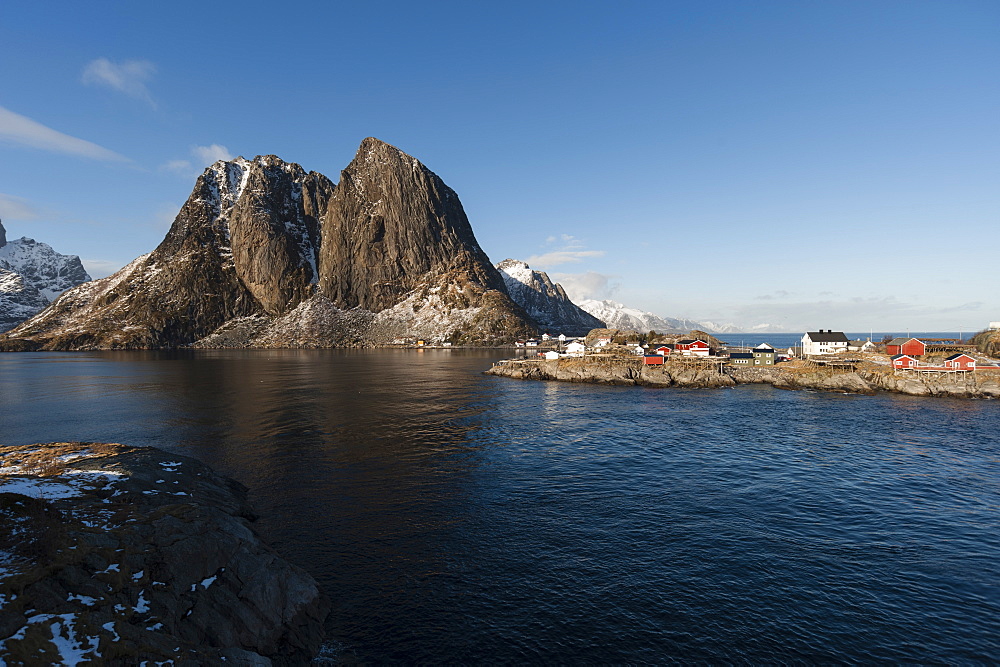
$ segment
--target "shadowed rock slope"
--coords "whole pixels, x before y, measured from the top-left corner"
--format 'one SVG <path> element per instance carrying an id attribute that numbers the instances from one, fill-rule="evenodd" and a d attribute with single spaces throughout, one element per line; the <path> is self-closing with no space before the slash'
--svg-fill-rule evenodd
<path id="1" fill-rule="evenodd" d="M 547 273 L 532 270 L 526 262 L 512 259 L 507 259 L 496 265 L 502 276 L 509 294 L 539 325 L 553 335 L 564 334 L 571 336 L 584 336 L 592 329 L 605 327 L 606 323 L 585 311 L 571 301 L 560 284 L 552 282 Z"/>
<path id="2" fill-rule="evenodd" d="M 0 448 L 0 665 L 79 664 L 135 665 L 144 664 L 210 665 L 305 665 L 319 650 L 329 603 L 310 575 L 282 558 L 260 540 L 253 528 L 254 514 L 246 499 L 246 489 L 193 459 L 150 448 L 94 443 L 53 443 Z"/>
<path id="3" fill-rule="evenodd" d="M 533 332 L 535 323 L 508 297 L 501 278 L 479 246 L 456 194 L 416 159 L 376 139 L 368 138 L 335 186 L 324 176 L 271 156 L 217 162 L 201 175 L 163 242 L 150 254 L 137 259 L 116 274 L 66 292 L 43 312 L 0 339 L 0 350 L 165 348 L 189 345 L 232 347 L 328 347 L 378 345 L 411 336 L 465 343 L 501 343 Z"/>

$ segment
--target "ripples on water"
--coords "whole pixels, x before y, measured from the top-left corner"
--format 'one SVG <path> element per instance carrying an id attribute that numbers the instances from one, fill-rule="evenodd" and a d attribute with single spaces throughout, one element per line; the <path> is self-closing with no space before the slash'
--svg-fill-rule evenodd
<path id="1" fill-rule="evenodd" d="M 265 537 L 287 557 L 313 572 L 334 602 L 328 628 L 334 659 L 351 662 L 769 662 L 892 661 L 970 663 L 1000 661 L 1000 502 L 996 402 L 780 391 L 755 385 L 726 390 L 659 390 L 516 381 L 480 376 L 493 355 L 426 351 L 323 351 L 0 355 L 0 441 L 8 445 L 73 438 L 153 445 L 197 457 L 251 486 Z"/>

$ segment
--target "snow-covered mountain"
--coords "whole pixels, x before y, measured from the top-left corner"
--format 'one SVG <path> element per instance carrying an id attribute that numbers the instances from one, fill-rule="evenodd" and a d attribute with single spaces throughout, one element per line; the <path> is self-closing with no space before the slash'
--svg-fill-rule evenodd
<path id="1" fill-rule="evenodd" d="M 552 282 L 546 273 L 532 270 L 525 262 L 512 259 L 507 259 L 496 265 L 504 282 L 510 297 L 527 312 L 530 317 L 543 329 L 547 329 L 552 335 L 563 333 L 572 336 L 583 336 L 592 329 L 604 327 L 605 323 L 579 307 L 570 300 L 561 285 Z"/>
<path id="2" fill-rule="evenodd" d="M 25 237 L 10 241 L 6 240 L 6 231 L 0 222 L 0 332 L 7 331 L 40 311 L 65 290 L 91 279 L 84 268 L 78 256 L 58 254 L 47 244 Z"/>
<path id="3" fill-rule="evenodd" d="M 661 333 L 684 333 L 696 329 L 711 333 L 725 333 L 731 330 L 722 328 L 733 325 L 719 325 L 709 322 L 701 322 L 692 320 L 661 317 L 650 312 L 638 310 L 610 300 L 599 300 L 587 299 L 579 302 L 579 307 L 606 323 L 608 328 L 641 331 L 639 332 L 654 331 Z"/>

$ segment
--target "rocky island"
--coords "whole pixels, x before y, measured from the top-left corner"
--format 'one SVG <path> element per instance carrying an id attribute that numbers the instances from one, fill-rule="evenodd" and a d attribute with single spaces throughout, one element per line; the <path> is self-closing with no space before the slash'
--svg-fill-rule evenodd
<path id="1" fill-rule="evenodd" d="M 551 359 L 535 357 L 503 360 L 493 365 L 485 374 L 518 379 L 547 380 L 615 385 L 704 388 L 731 387 L 742 384 L 769 384 L 780 389 L 809 389 L 868 394 L 884 391 L 923 396 L 942 396 L 976 398 L 1000 398 L 1000 367 L 990 366 L 967 372 L 920 373 L 909 370 L 898 371 L 890 365 L 888 357 L 878 354 L 832 355 L 824 359 L 795 359 L 772 366 L 740 366 L 729 363 L 725 357 L 691 357 L 675 355 L 651 365 L 627 346 L 610 346 L 597 351 Z M 596 335 L 618 333 L 607 330 L 599 330 L 588 335 L 588 342 L 593 342 Z M 721 342 L 702 332 L 691 332 L 717 345 Z"/>
<path id="2" fill-rule="evenodd" d="M 254 513 L 246 501 L 246 489 L 195 460 L 151 448 L 76 442 L 0 448 L 0 664 L 141 664 L 305 664 L 318 652 L 329 604 L 310 575 L 282 559 L 259 539 L 253 528 Z"/>

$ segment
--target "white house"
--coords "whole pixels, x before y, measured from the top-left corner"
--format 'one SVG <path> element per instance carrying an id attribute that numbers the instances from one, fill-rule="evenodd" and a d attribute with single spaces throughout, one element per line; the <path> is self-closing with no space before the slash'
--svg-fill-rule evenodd
<path id="1" fill-rule="evenodd" d="M 560 343 L 565 343 L 567 339 L 567 338 L 564 333 L 563 335 L 561 332 L 558 336 L 558 339 Z"/>
<path id="2" fill-rule="evenodd" d="M 876 349 L 876 345 L 869 339 L 863 341 L 859 339 L 854 341 L 850 341 L 848 345 L 848 351 L 869 352 L 874 352 Z"/>
<path id="3" fill-rule="evenodd" d="M 566 353 L 571 356 L 583 356 L 585 351 L 586 347 L 583 343 L 578 341 L 574 341 L 566 345 L 565 348 Z"/>
<path id="4" fill-rule="evenodd" d="M 802 346 L 802 352 L 803 356 L 814 355 L 834 354 L 848 349 L 849 340 L 843 332 L 834 332 L 831 330 L 820 330 L 816 332 L 808 332 L 804 334 L 801 340 Z"/>
<path id="5" fill-rule="evenodd" d="M 557 351 L 553 350 L 548 350 L 550 351 L 545 352 L 544 356 L 546 360 L 554 360 L 559 359 L 560 355 Z"/>

